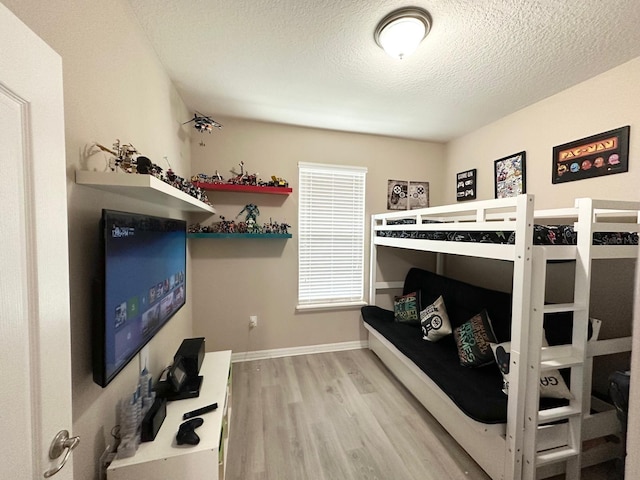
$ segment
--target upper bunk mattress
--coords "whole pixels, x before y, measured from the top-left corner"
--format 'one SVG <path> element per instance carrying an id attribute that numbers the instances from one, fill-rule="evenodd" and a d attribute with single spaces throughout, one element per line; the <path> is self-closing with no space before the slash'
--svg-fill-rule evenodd
<path id="1" fill-rule="evenodd" d="M 384 237 L 444 241 L 469 242 L 499 244 L 515 244 L 515 232 L 509 231 L 493 231 L 489 232 L 467 231 L 462 230 L 456 231 L 394 230 L 378 230 L 375 235 Z M 534 245 L 577 245 L 577 233 L 572 225 L 534 225 L 533 241 Z M 595 232 L 593 236 L 593 245 L 638 245 L 638 232 Z M 414 219 L 405 219 L 396 221 L 389 220 L 386 225 L 403 225 L 416 224 Z M 426 221 L 422 223 L 435 223 Z"/>

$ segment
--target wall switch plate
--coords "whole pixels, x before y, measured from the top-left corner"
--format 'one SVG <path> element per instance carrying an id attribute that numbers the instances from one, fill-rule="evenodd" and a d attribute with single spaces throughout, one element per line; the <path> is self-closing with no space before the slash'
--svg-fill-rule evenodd
<path id="1" fill-rule="evenodd" d="M 253 315 L 249 317 L 249 327 L 251 328 L 255 328 L 257 325 L 257 320 L 258 322 L 257 316 Z"/>

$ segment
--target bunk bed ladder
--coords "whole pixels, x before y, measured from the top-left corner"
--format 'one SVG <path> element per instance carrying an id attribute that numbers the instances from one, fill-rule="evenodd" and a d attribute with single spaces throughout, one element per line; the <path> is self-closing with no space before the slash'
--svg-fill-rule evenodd
<path id="1" fill-rule="evenodd" d="M 582 224 L 577 224 L 578 242 L 576 253 L 573 303 L 545 305 L 545 294 L 547 251 L 543 246 L 534 252 L 531 312 L 529 330 L 530 352 L 526 383 L 528 393 L 525 405 L 525 425 L 523 479 L 532 480 L 549 476 L 561 472 L 563 464 L 567 480 L 579 480 L 581 469 L 583 412 L 588 411 L 591 381 L 584 376 L 589 373 L 586 349 L 588 334 L 591 269 L 590 250 L 592 238 L 592 210 L 590 201 L 578 205 L 589 210 L 580 213 Z M 539 411 L 539 398 L 540 374 L 546 370 L 570 368 L 571 373 L 570 390 L 573 396 L 568 405 Z M 544 313 L 573 311 L 573 332 L 571 344 L 552 347 L 542 347 Z"/>
<path id="2" fill-rule="evenodd" d="M 532 308 L 532 293 L 530 283 L 533 273 L 533 205 L 534 199 L 533 195 L 519 195 L 517 202 L 516 230 L 515 249 L 513 263 L 513 287 L 511 345 L 509 373 L 510 371 L 509 392 L 507 408 L 506 448 L 505 455 L 504 480 L 519 480 L 523 478 L 523 451 L 527 442 L 526 411 L 528 363 L 527 360 L 530 356 L 529 327 L 524 320 L 528 317 Z"/>

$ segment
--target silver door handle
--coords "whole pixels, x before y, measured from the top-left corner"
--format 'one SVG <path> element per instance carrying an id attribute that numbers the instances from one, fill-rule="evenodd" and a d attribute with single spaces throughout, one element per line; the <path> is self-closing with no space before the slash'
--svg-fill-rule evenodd
<path id="1" fill-rule="evenodd" d="M 59 458 L 66 449 L 66 452 L 61 462 L 55 467 L 45 472 L 43 477 L 48 478 L 59 472 L 64 466 L 68 460 L 74 448 L 79 444 L 80 440 L 79 436 L 69 437 L 69 432 L 66 430 L 61 430 L 54 438 L 50 447 L 49 454 L 49 458 L 52 460 Z"/>

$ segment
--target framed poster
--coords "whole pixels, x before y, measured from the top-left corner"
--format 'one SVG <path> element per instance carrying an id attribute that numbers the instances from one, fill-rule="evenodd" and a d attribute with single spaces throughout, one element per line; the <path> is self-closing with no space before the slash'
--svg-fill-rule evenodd
<path id="1" fill-rule="evenodd" d="M 600 176 L 628 172 L 628 154 L 630 125 L 553 147 L 552 183 L 556 184 Z"/>
<path id="2" fill-rule="evenodd" d="M 416 209 L 425 208 L 429 207 L 429 182 L 420 182 L 410 181 L 408 187 L 408 201 L 410 210 Z"/>
<path id="3" fill-rule="evenodd" d="M 476 199 L 476 169 L 466 171 L 456 174 L 456 193 L 457 201 L 471 200 Z"/>
<path id="4" fill-rule="evenodd" d="M 407 210 L 408 182 L 400 180 L 388 180 L 388 187 L 387 210 Z"/>
<path id="5" fill-rule="evenodd" d="M 424 208 L 429 207 L 429 182 L 394 180 L 388 180 L 387 210 L 402 210 Z"/>
<path id="6" fill-rule="evenodd" d="M 526 153 L 523 151 L 494 161 L 495 198 L 504 198 L 513 197 L 526 192 Z"/>

